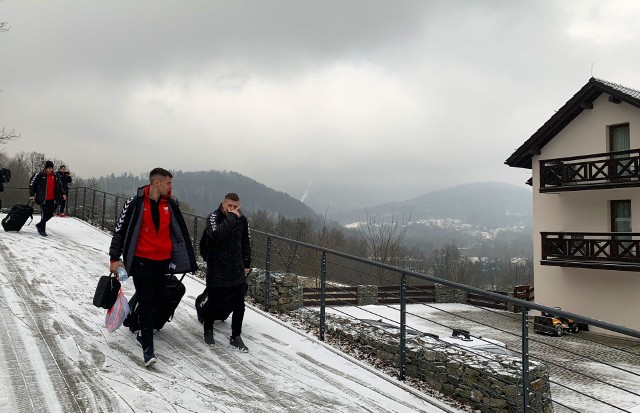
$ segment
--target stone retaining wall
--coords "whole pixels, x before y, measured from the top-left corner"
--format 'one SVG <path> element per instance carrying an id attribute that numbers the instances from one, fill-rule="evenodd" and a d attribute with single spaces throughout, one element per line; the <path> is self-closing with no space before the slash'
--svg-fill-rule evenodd
<path id="1" fill-rule="evenodd" d="M 298 282 L 297 275 L 293 274 L 270 273 L 269 308 L 269 312 L 280 312 L 294 310 L 303 307 L 303 290 Z M 265 270 L 253 269 L 248 279 L 249 288 L 248 295 L 260 303 L 264 303 Z"/>
<path id="2" fill-rule="evenodd" d="M 422 381 L 441 393 L 482 412 L 510 413 L 523 411 L 521 368 L 520 358 L 479 352 L 474 353 L 427 336 L 407 338 L 406 376 L 413 377 Z M 327 314 L 327 333 L 332 334 L 340 339 L 357 346 L 359 350 L 383 360 L 390 366 L 399 366 L 399 334 L 394 334 L 358 321 Z M 532 411 L 551 413 L 552 409 L 548 369 L 544 364 L 530 361 L 530 403 Z M 299 310 L 308 326 L 317 326 L 317 311 Z"/>

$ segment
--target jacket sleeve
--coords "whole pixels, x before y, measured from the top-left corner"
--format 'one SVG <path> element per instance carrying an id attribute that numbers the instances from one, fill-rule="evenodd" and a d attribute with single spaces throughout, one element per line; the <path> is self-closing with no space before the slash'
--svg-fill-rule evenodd
<path id="1" fill-rule="evenodd" d="M 243 217 L 242 222 L 243 220 L 243 231 L 241 236 L 242 250 L 243 268 L 250 268 L 251 262 L 251 240 L 250 231 L 247 218 Z"/>
<path id="2" fill-rule="evenodd" d="M 116 224 L 114 233 L 109 250 L 109 255 L 111 260 L 114 261 L 120 260 L 123 252 L 125 237 L 131 221 L 135 207 L 135 202 L 136 196 L 135 196 L 128 199 L 125 203 Z"/>
<path id="3" fill-rule="evenodd" d="M 227 214 L 222 222 L 216 223 L 218 217 L 219 211 L 216 211 L 209 215 L 206 225 L 205 231 L 209 237 L 216 241 L 220 241 L 226 237 L 233 229 L 236 223 L 237 218 L 235 214 Z"/>
<path id="4" fill-rule="evenodd" d="M 32 176 L 30 181 L 29 184 L 29 195 L 30 197 L 34 197 L 38 181 L 37 178 L 37 177 L 41 174 L 37 173 Z"/>

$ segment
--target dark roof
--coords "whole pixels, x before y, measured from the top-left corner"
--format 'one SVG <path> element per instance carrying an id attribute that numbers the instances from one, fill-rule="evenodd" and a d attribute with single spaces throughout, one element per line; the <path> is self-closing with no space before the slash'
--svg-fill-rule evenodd
<path id="1" fill-rule="evenodd" d="M 585 109 L 585 105 L 592 104 L 602 93 L 606 93 L 619 100 L 640 108 L 640 91 L 604 80 L 593 77 L 541 127 L 521 146 L 504 162 L 511 167 L 517 167 L 531 169 L 532 165 L 532 158 L 535 154 L 539 154 L 540 150 L 581 113 Z"/>

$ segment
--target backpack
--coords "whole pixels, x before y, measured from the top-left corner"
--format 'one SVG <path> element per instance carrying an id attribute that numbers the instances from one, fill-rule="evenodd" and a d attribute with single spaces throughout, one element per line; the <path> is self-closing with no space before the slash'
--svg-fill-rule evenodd
<path id="1" fill-rule="evenodd" d="M 33 203 L 34 202 L 30 201 L 26 204 L 17 204 L 13 206 L 5 218 L 1 222 L 2 226 L 5 231 L 19 231 L 26 222 L 28 218 L 31 218 L 30 224 L 33 219 L 34 208 L 33 207 Z"/>

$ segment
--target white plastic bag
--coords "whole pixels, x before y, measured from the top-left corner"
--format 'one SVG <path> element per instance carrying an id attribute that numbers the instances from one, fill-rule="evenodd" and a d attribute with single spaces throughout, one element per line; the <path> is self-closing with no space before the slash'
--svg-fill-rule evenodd
<path id="1" fill-rule="evenodd" d="M 116 301 L 112 307 L 107 311 L 105 319 L 105 325 L 110 333 L 114 332 L 122 325 L 124 320 L 129 313 L 130 309 L 128 301 L 122 290 L 120 288 Z"/>

